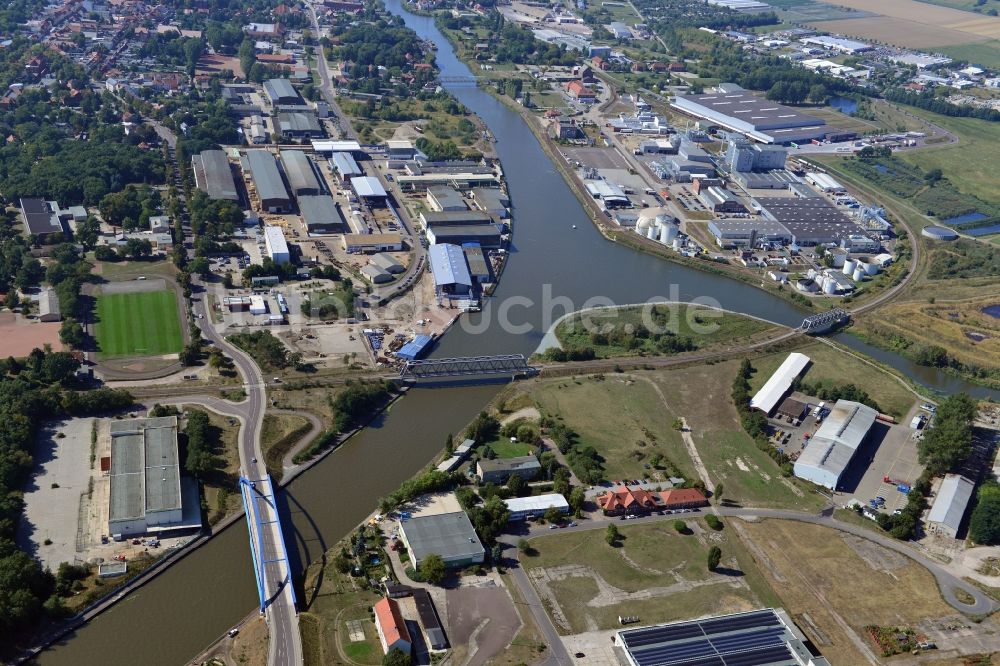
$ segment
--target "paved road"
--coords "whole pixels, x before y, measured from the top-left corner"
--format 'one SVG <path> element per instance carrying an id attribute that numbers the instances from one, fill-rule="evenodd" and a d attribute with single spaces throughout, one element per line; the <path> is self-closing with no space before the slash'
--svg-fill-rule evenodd
<path id="1" fill-rule="evenodd" d="M 302 664 L 302 649 L 297 613 L 292 594 L 291 573 L 281 545 L 283 541 L 270 489 L 257 487 L 257 503 L 261 516 L 261 533 L 258 542 L 263 544 L 262 560 L 283 560 L 266 566 L 264 578 L 265 592 L 268 603 L 266 614 L 270 632 L 268 665 Z M 241 468 L 249 479 L 263 479 L 266 473 L 260 442 L 261 429 L 266 405 L 266 389 L 262 373 L 254 361 L 246 354 L 228 343 L 211 325 L 211 314 L 206 303 L 204 286 L 197 276 L 192 276 L 195 310 L 205 316 L 196 321 L 204 336 L 231 357 L 244 378 L 244 386 L 247 396 L 243 403 L 237 403 L 241 407 L 243 424 L 240 432 L 239 449 Z M 256 538 L 256 525 L 251 521 L 252 538 Z"/>

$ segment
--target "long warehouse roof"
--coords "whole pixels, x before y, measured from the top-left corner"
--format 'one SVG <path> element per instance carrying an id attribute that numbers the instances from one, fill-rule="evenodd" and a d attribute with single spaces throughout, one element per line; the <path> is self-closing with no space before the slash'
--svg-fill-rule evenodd
<path id="1" fill-rule="evenodd" d="M 237 200 L 238 194 L 234 177 L 226 154 L 221 150 L 206 150 L 199 154 L 200 174 L 196 168 L 196 179 L 200 181 L 198 185 L 208 194 L 211 199 L 222 200 Z"/>
<path id="2" fill-rule="evenodd" d="M 283 183 L 275 161 L 271 153 L 265 150 L 247 150 L 246 155 L 246 161 L 251 173 L 257 192 L 258 197 L 263 201 L 279 199 L 288 200 L 288 194 Z"/>
<path id="3" fill-rule="evenodd" d="M 797 352 L 792 352 L 751 400 L 751 407 L 769 414 L 777 405 L 791 387 L 792 383 L 802 372 L 810 362 L 809 357 Z"/>
<path id="4" fill-rule="evenodd" d="M 947 474 L 943 480 L 928 516 L 928 523 L 941 523 L 957 533 L 974 489 L 974 483 L 968 479 L 958 474 Z"/>
<path id="5" fill-rule="evenodd" d="M 281 152 L 281 161 L 288 181 L 293 193 L 318 192 L 320 191 L 320 185 L 309 159 L 304 152 L 297 150 L 286 150 Z"/>
<path id="6" fill-rule="evenodd" d="M 466 263 L 465 256 L 460 246 L 446 243 L 441 243 L 430 246 L 429 251 L 429 260 L 434 280 L 436 285 L 457 284 L 471 286 L 472 282 Z"/>

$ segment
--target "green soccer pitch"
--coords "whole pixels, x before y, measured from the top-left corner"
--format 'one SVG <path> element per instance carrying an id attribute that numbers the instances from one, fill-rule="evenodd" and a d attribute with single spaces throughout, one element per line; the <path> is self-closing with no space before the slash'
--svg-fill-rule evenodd
<path id="1" fill-rule="evenodd" d="M 179 319 L 176 297 L 173 291 L 154 291 L 150 292 L 99 295 L 97 299 L 97 317 L 95 332 L 101 358 L 160 355 L 180 352 L 183 347 L 183 340 Z"/>

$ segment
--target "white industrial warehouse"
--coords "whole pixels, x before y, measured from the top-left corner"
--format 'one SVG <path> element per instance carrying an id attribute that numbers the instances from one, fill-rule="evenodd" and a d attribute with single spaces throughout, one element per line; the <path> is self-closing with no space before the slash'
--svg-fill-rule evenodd
<path id="1" fill-rule="evenodd" d="M 810 362 L 810 358 L 802 353 L 794 352 L 789 354 L 786 359 L 751 400 L 751 408 L 760 410 L 766 414 L 770 415 L 790 390 L 795 379 L 803 372 Z"/>
<path id="2" fill-rule="evenodd" d="M 956 538 L 965 513 L 974 491 L 975 484 L 963 476 L 956 474 L 949 474 L 944 477 L 927 518 L 927 524 L 930 531 Z"/>
<path id="3" fill-rule="evenodd" d="M 878 417 L 878 413 L 875 409 L 854 401 L 838 400 L 829 414 L 794 464 L 794 472 L 795 476 L 832 490 L 837 490 L 841 478 Z"/>
<path id="4" fill-rule="evenodd" d="M 535 496 L 519 497 L 504 500 L 509 512 L 509 521 L 523 520 L 530 516 L 543 516 L 549 509 L 554 508 L 563 514 L 568 514 L 570 510 L 568 503 L 563 495 L 556 493 Z"/>

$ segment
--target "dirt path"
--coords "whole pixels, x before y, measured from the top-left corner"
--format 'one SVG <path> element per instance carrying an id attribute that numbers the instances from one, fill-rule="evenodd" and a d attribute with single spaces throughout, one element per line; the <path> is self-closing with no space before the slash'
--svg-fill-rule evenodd
<path id="1" fill-rule="evenodd" d="M 524 407 L 513 412 L 504 417 L 501 421 L 502 426 L 519 419 L 537 420 L 541 418 L 541 415 L 538 409 L 534 407 Z"/>

